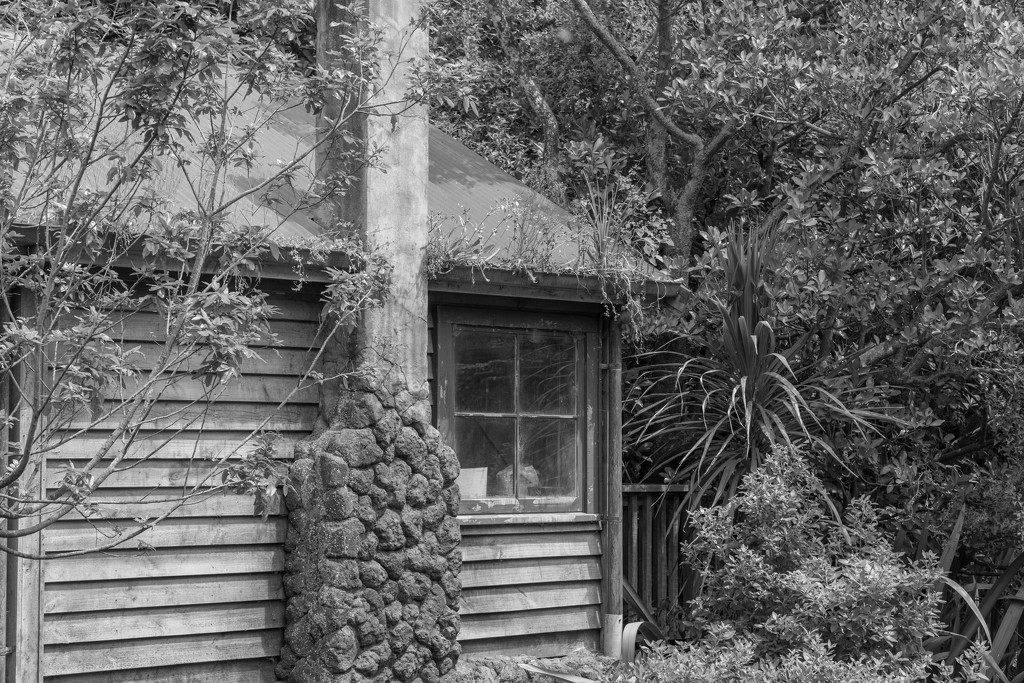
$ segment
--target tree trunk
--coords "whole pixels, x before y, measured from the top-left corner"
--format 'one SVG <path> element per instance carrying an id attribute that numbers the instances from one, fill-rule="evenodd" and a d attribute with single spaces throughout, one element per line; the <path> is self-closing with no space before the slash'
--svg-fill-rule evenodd
<path id="1" fill-rule="evenodd" d="M 536 82 L 527 71 L 523 63 L 522 56 L 509 34 L 509 29 L 496 5 L 496 0 L 487 0 L 484 4 L 489 19 L 497 34 L 502 50 L 508 59 L 516 75 L 517 82 L 525 95 L 525 99 L 535 118 L 542 128 L 544 140 L 544 165 L 549 181 L 556 183 L 560 178 L 559 166 L 560 150 L 560 129 L 558 121 L 550 105 Z"/>

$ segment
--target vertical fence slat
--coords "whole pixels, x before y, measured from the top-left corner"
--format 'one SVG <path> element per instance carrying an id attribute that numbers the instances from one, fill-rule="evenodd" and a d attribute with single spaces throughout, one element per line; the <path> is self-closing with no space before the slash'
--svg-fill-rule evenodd
<path id="1" fill-rule="evenodd" d="M 635 496 L 631 496 L 628 498 L 630 509 L 630 582 L 636 589 L 640 574 L 640 568 L 637 563 L 639 552 L 637 542 L 640 530 L 639 502 Z"/>
<path id="2" fill-rule="evenodd" d="M 680 548 L 680 528 L 679 519 L 676 515 L 676 511 L 682 502 L 682 496 L 678 495 L 667 494 L 665 498 L 666 509 L 665 514 L 669 517 L 668 540 L 667 547 L 670 551 L 669 560 L 669 568 L 667 572 L 668 582 L 668 595 L 678 597 L 680 593 L 680 573 L 681 569 Z"/>
<path id="3" fill-rule="evenodd" d="M 641 598 L 649 607 L 657 608 L 667 600 L 676 601 L 688 579 L 688 574 L 680 559 L 679 546 L 682 536 L 684 520 L 674 517 L 677 508 L 684 503 L 686 486 L 636 485 L 625 484 L 623 488 L 623 508 L 624 524 L 623 563 L 625 577 L 634 587 Z"/>
<path id="4" fill-rule="evenodd" d="M 660 607 L 664 599 L 668 594 L 667 580 L 668 576 L 668 556 L 670 552 L 669 541 L 667 537 L 667 521 L 664 506 L 664 499 L 661 495 L 652 500 L 654 507 L 654 544 L 656 563 L 654 586 L 652 597 L 655 601 L 655 608 Z"/>
<path id="5" fill-rule="evenodd" d="M 638 550 L 638 560 L 641 569 L 639 579 L 638 591 L 647 606 L 652 604 L 651 600 L 652 588 L 651 584 L 653 577 L 650 567 L 652 558 L 650 514 L 649 498 L 646 494 L 641 497 L 639 524 L 640 532 Z"/>

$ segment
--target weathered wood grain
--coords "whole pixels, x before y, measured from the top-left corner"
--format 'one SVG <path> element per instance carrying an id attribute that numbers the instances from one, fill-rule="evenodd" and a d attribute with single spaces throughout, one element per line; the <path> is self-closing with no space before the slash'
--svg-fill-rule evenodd
<path id="1" fill-rule="evenodd" d="M 211 429 L 202 431 L 186 431 L 175 434 L 146 431 L 141 431 L 135 440 L 128 444 L 118 442 L 109 453 L 113 455 L 123 453 L 127 459 L 139 459 L 156 456 L 161 459 L 218 460 L 226 457 L 239 458 L 253 451 L 256 445 L 249 430 L 225 431 Z M 88 459 L 94 456 L 105 439 L 106 432 L 95 430 L 47 450 L 47 457 L 51 459 Z M 295 444 L 304 436 L 300 434 L 281 433 L 276 443 L 274 456 L 288 459 L 292 457 Z"/>
<path id="2" fill-rule="evenodd" d="M 286 401 L 291 404 L 317 403 L 319 399 L 319 388 L 310 380 L 301 384 L 297 376 L 264 375 L 235 378 L 211 388 L 199 378 L 185 374 L 174 374 L 165 377 L 155 384 L 154 393 L 161 401 L 181 401 L 267 403 L 275 406 Z M 140 387 L 145 387 L 148 379 L 134 378 L 125 382 L 124 387 L 106 388 L 103 394 L 105 399 L 122 402 L 133 397 Z"/>
<path id="3" fill-rule="evenodd" d="M 308 321 L 318 321 L 324 306 L 319 301 L 290 292 L 286 294 L 268 294 L 266 301 L 277 310 L 272 316 L 273 320 Z"/>
<path id="4" fill-rule="evenodd" d="M 558 657 L 581 647 L 594 651 L 600 647 L 600 630 L 560 633 L 546 633 L 532 636 L 502 637 L 491 639 L 468 640 L 462 643 L 463 655 L 519 655 L 526 653 L 533 657 Z"/>
<path id="5" fill-rule="evenodd" d="M 247 659 L 278 656 L 283 636 L 279 628 L 273 630 L 218 634 L 207 634 L 115 642 L 88 643 L 47 648 L 43 655 L 44 671 L 50 676 L 66 674 L 224 661 L 234 659 Z"/>
<path id="6" fill-rule="evenodd" d="M 106 671 L 99 673 L 74 674 L 65 676 L 47 676 L 44 683 L 274 683 L 278 680 L 274 674 L 274 661 L 267 658 L 218 663 L 210 662 L 129 670 L 125 671 Z"/>
<path id="7" fill-rule="evenodd" d="M 202 577 L 176 577 L 150 578 L 116 581 L 92 581 L 48 584 L 43 607 L 46 614 L 119 609 L 127 609 L 219 603 L 241 603 L 281 599 L 283 595 L 281 576 L 275 573 L 263 573 Z"/>
<path id="8" fill-rule="evenodd" d="M 477 588 L 464 590 L 460 599 L 459 612 L 463 615 L 471 615 L 514 612 L 550 608 L 600 604 L 601 600 L 600 586 L 596 581 L 575 583 L 558 583 L 546 585 L 530 585 Z"/>
<path id="9" fill-rule="evenodd" d="M 315 359 L 315 353 L 303 349 L 281 348 L 253 349 L 255 356 L 239 361 L 236 372 L 244 378 L 248 376 L 273 375 L 303 376 Z M 175 346 L 160 367 L 163 371 L 176 372 L 195 372 L 203 366 L 209 353 L 206 348 L 199 346 Z M 152 342 L 131 343 L 130 349 L 135 351 L 125 360 L 138 369 L 146 373 L 157 367 L 165 349 L 165 345 Z M 47 357 L 47 372 L 43 379 L 50 382 L 59 377 L 60 367 L 74 360 L 62 346 L 57 351 Z"/>
<path id="10" fill-rule="evenodd" d="M 460 642 L 479 639 L 587 630 L 600 628 L 600 619 L 599 610 L 586 606 L 517 612 L 509 612 L 497 614 L 469 615 L 463 618 L 459 638 Z"/>
<path id="11" fill-rule="evenodd" d="M 542 534 L 584 531 L 600 531 L 601 523 L 596 515 L 585 513 L 528 513 L 522 514 L 477 515 L 462 515 L 458 519 L 463 537 L 514 534 Z"/>
<path id="12" fill-rule="evenodd" d="M 109 489 L 103 487 L 89 499 L 95 505 L 95 513 L 90 519 L 94 521 L 103 520 L 133 520 L 137 518 L 151 518 L 163 514 L 176 505 L 175 496 L 180 493 L 180 489 L 168 490 L 145 488 Z M 189 499 L 172 513 L 171 518 L 218 517 L 250 517 L 254 515 L 254 496 L 222 491 Z M 283 515 L 284 505 L 279 495 L 269 505 L 269 516 Z"/>
<path id="13" fill-rule="evenodd" d="M 49 560 L 43 563 L 44 581 L 57 582 L 91 580 L 97 581 L 145 577 L 201 576 L 282 571 L 284 566 L 284 548 L 277 546 L 232 546 L 196 549 L 118 550 L 102 554 Z"/>
<path id="14" fill-rule="evenodd" d="M 225 402 L 205 403 L 167 402 L 156 402 L 147 414 L 136 414 L 131 420 L 130 425 L 150 430 L 194 430 L 206 428 L 219 431 L 230 430 L 260 429 L 268 431 L 291 431 L 310 432 L 315 424 L 318 413 L 317 406 L 308 404 L 286 405 L 279 408 L 275 405 Z M 111 414 L 104 414 L 97 422 L 87 414 L 77 414 L 67 424 L 68 429 L 84 429 L 109 430 L 117 428 L 125 419 L 119 406 L 108 404 L 106 409 Z"/>
<path id="15" fill-rule="evenodd" d="M 44 618 L 37 636 L 46 647 L 41 664 L 48 683 L 152 683 L 258 683 L 274 681 L 273 660 L 280 652 L 284 606 L 282 580 L 286 526 L 279 501 L 266 522 L 253 515 L 253 497 L 218 492 L 189 502 L 156 527 L 127 543 L 150 545 L 156 549 L 119 549 L 102 554 L 52 560 L 42 564 Z M 56 524 L 42 535 L 46 551 L 78 550 L 107 540 L 114 527 L 139 528 L 135 518 L 158 516 L 173 507 L 173 496 L 197 484 L 220 484 L 219 476 L 204 482 L 224 457 L 236 462 L 255 447 L 249 436 L 256 428 L 283 433 L 273 457 L 291 459 L 295 443 L 310 433 L 318 416 L 319 388 L 310 382 L 290 396 L 315 355 L 321 304 L 299 297 L 275 295 L 270 302 L 279 309 L 270 325 L 279 348 L 256 348 L 259 357 L 243 361 L 239 376 L 210 392 L 199 379 L 184 374 L 198 369 L 205 350 L 172 363 L 164 391 L 134 443 L 116 445 L 110 455 L 123 454 L 127 468 L 112 475 L 93 498 L 100 513 L 89 520 L 69 519 Z M 109 431 L 121 421 L 116 413 L 95 424 L 83 413 L 67 425 L 74 430 L 89 426 L 88 432 L 47 452 L 48 464 L 43 480 L 50 487 L 58 486 L 66 467 L 79 468 L 96 453 Z M 152 369 L 167 336 L 159 314 L 138 311 L 117 322 L 107 333 L 141 352 L 135 360 L 144 371 Z M 148 378 L 143 377 L 107 394 L 106 407 L 113 408 Z"/>
<path id="16" fill-rule="evenodd" d="M 256 631 L 284 627 L 284 604 L 279 600 L 265 603 L 196 605 L 183 608 L 178 606 L 168 607 L 57 614 L 48 615 L 44 621 L 43 636 L 44 645 L 62 645 L 106 641 L 128 642 L 140 638 L 152 638 L 198 634 L 211 634 Z"/>
<path id="17" fill-rule="evenodd" d="M 164 342 L 167 337 L 167 327 L 165 318 L 153 311 L 142 311 L 127 314 L 112 312 L 103 323 L 100 332 L 119 342 Z M 298 320 L 270 319 L 269 328 L 274 339 L 265 335 L 257 343 L 261 345 L 271 345 L 289 347 L 308 348 L 317 336 L 319 325 L 316 319 L 304 319 Z M 78 325 L 77 317 L 72 315 L 63 318 L 68 324 Z"/>
<path id="18" fill-rule="evenodd" d="M 571 557 L 601 555 L 600 540 L 594 533 L 573 533 L 531 535 L 515 534 L 484 537 L 470 537 L 462 544 L 462 553 L 464 562 L 511 559 L 558 557 Z"/>
<path id="19" fill-rule="evenodd" d="M 156 548 L 178 547 L 246 545 L 284 543 L 288 523 L 282 518 L 275 518 L 264 521 L 258 517 L 238 518 L 205 518 L 167 519 L 129 540 L 129 544 L 145 543 Z M 116 524 L 105 522 L 59 522 L 48 530 L 43 543 L 45 552 L 59 552 L 94 548 L 128 535 L 139 528 L 139 523 L 120 519 Z"/>
<path id="20" fill-rule="evenodd" d="M 601 579 L 600 559 L 595 557 L 586 558 L 568 558 L 492 561 L 464 563 L 460 576 L 464 588 L 471 588 L 539 583 L 566 582 Z"/>
<path id="21" fill-rule="evenodd" d="M 221 470 L 216 463 L 208 461 L 167 461 L 156 459 L 119 464 L 102 485 L 103 488 L 175 488 L 216 485 L 222 483 L 217 473 Z M 47 466 L 47 489 L 54 489 L 59 486 L 69 468 L 80 473 L 88 461 L 72 460 L 50 460 Z M 93 474 L 101 472 L 109 465 L 109 461 L 100 461 L 94 469 Z"/>

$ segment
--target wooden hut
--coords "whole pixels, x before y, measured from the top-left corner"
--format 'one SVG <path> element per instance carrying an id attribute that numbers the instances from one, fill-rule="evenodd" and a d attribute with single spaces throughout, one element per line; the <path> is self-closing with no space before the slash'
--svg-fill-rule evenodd
<path id="1" fill-rule="evenodd" d="M 619 404 L 619 334 L 598 280 L 594 277 L 455 265 L 429 280 L 428 362 L 434 422 L 460 458 L 462 553 L 461 641 L 465 653 L 560 655 L 580 646 L 601 649 L 603 629 L 611 639 L 618 633 L 621 595 Z M 228 494 L 202 499 L 140 537 L 152 550 L 125 549 L 41 563 L 12 558 L 9 563 L 8 680 L 83 683 L 90 681 L 271 681 L 285 623 L 283 592 L 285 521 L 279 509 L 266 521 L 253 516 L 250 498 Z M 303 390 L 281 410 L 276 405 L 296 383 L 304 358 L 316 344 L 320 285 L 311 282 L 296 294 L 286 271 L 267 270 L 264 285 L 278 280 L 277 315 L 271 324 L 284 344 L 243 368 L 245 376 L 205 407 L 205 430 L 180 433 L 152 458 L 117 475 L 103 490 L 102 497 L 171 493 L 206 474 L 210 458 L 239 446 L 260 424 L 284 434 L 281 458 L 290 456 L 290 445 L 313 431 L 319 409 L 316 391 Z M 567 214 L 440 131 L 430 130 L 429 208 L 433 214 L 465 217 L 483 231 L 495 262 L 508 262 L 524 229 L 566 230 Z M 24 550 L 59 551 L 90 547 L 103 537 L 105 526 L 128 526 L 142 511 L 121 506 L 109 521 L 84 520 L 61 522 L 22 542 Z M 104 424 L 53 452 L 40 476 L 40 486 L 53 486 L 63 466 L 89 456 L 92 441 L 105 437 Z M 125 319 L 119 330 L 120 340 L 145 347 L 159 336 L 157 316 L 141 313 Z M 179 407 L 202 396 L 199 382 L 180 385 L 162 401 L 170 425 Z M 576 242 L 565 238 L 547 255 L 568 267 L 578 255 Z M 316 224 L 302 216 L 284 226 L 289 235 L 313 234 Z M 505 200 L 530 209 L 515 221 L 494 208 Z M 286 131 L 274 131 L 275 145 L 294 146 Z M 159 440 L 158 423 L 147 437 Z M 143 433 L 140 451 L 152 443 Z"/>
<path id="2" fill-rule="evenodd" d="M 422 127 L 429 140 L 429 180 L 423 185 L 410 184 L 404 192 L 424 192 L 430 214 L 466 220 L 480 240 L 475 260 L 444 262 L 427 283 L 426 344 L 412 352 L 427 368 L 435 426 L 460 459 L 462 555 L 461 641 L 464 653 L 559 655 L 581 646 L 612 651 L 621 627 L 620 347 L 618 330 L 599 279 L 579 273 L 581 246 L 566 213 L 442 132 Z M 9 556 L 6 564 L 5 681 L 64 683 L 151 681 L 239 683 L 273 681 L 288 619 L 282 579 L 286 565 L 287 520 L 278 508 L 265 521 L 252 514 L 252 499 L 239 494 L 204 495 L 137 539 L 147 545 L 42 562 Z M 219 454 L 243 452 L 253 431 L 272 428 L 283 436 L 276 456 L 288 460 L 294 444 L 311 434 L 327 407 L 316 389 L 303 388 L 281 407 L 323 339 L 317 338 L 322 285 L 313 278 L 296 291 L 291 270 L 267 264 L 261 275 L 277 312 L 270 325 L 282 344 L 242 367 L 243 376 L 211 400 L 200 382 L 181 382 L 166 392 L 128 454 L 129 463 L 97 495 L 110 509 L 90 519 L 69 519 L 18 541 L 17 551 L 41 553 L 87 549 L 156 509 L 118 502 L 173 495 L 204 477 Z M 48 453 L 33 481 L 39 491 L 58 487 L 63 468 L 86 460 L 111 427 L 102 423 Z M 315 136 L 313 120 L 293 112 L 266 131 L 261 143 L 267 159 L 292 157 Z M 315 217 L 300 213 L 283 217 L 251 194 L 232 209 L 259 223 L 265 214 L 281 224 L 275 236 L 283 246 L 319 234 Z M 146 351 L 162 338 L 157 315 L 144 311 L 125 316 L 111 336 Z M 173 204 L 178 192 L 189 202 L 188 188 L 165 177 L 159 191 Z M 258 182 L 259 167 L 233 179 L 242 189 Z M 184 426 L 170 441 L 161 430 Z M 27 230 L 24 248 L 32 249 L 32 230 Z"/>

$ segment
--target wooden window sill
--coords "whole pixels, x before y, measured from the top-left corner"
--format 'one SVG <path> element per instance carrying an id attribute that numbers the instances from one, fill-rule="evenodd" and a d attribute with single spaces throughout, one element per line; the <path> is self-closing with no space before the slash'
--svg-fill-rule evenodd
<path id="1" fill-rule="evenodd" d="M 534 513 L 480 514 L 462 514 L 457 517 L 460 526 L 482 525 L 539 524 L 555 524 L 593 522 L 599 521 L 599 515 L 591 513 L 575 512 L 555 512 L 547 513 L 539 512 Z"/>

